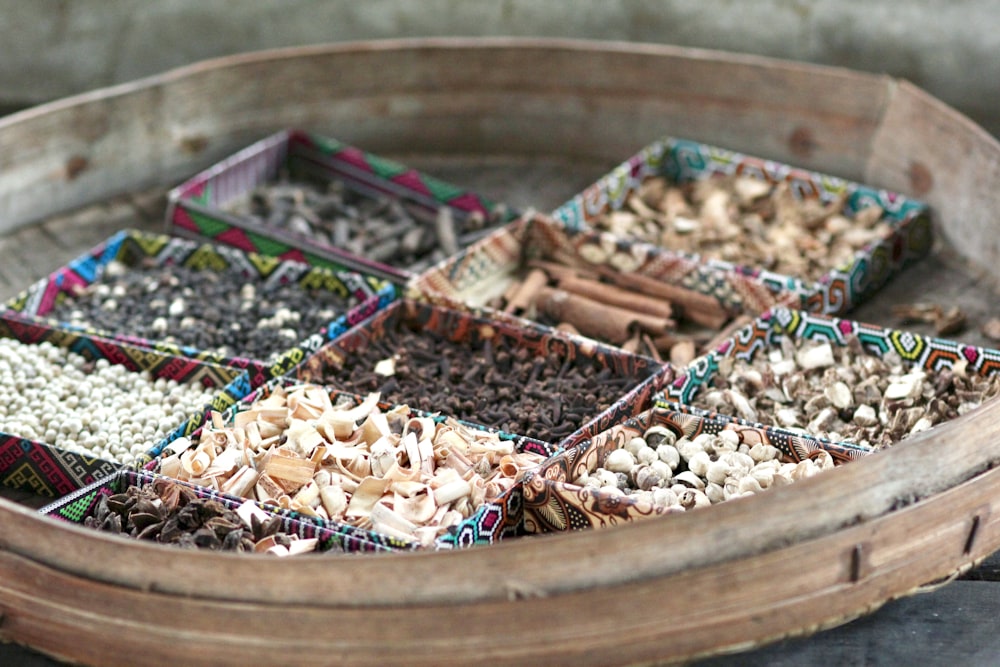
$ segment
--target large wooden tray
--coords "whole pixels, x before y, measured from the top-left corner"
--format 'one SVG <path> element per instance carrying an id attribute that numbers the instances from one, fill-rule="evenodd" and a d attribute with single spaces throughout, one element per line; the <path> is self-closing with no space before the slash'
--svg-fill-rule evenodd
<path id="1" fill-rule="evenodd" d="M 801 483 L 709 510 L 607 530 L 508 541 L 497 546 L 457 552 L 291 561 L 182 552 L 120 541 L 40 517 L 26 507 L 0 500 L 0 635 L 70 660 L 119 665 L 141 656 L 143 664 L 469 664 L 611 664 L 666 661 L 739 648 L 840 623 L 936 579 L 950 576 L 1000 547 L 1000 429 L 1000 405 L 993 403 L 898 447 Z M 690 137 L 915 195 L 933 204 L 940 238 L 992 283 L 1000 274 L 992 216 L 999 207 L 1000 145 L 972 122 L 907 82 L 846 71 L 740 56 L 648 45 L 503 39 L 397 41 L 317 47 L 224 58 L 35 108 L 0 120 L 0 233 L 121 193 L 175 182 L 260 137 L 288 126 L 310 127 L 382 154 L 509 156 L 522 160 L 564 158 L 614 164 L 661 134 Z"/>

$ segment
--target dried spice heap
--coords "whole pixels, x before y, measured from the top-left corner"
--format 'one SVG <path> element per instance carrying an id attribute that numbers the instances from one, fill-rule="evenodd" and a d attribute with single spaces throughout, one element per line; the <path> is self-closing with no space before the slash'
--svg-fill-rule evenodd
<path id="1" fill-rule="evenodd" d="M 581 355 L 568 355 L 564 345 L 563 354 L 532 356 L 528 349 L 489 339 L 474 345 L 455 343 L 443 338 L 401 327 L 385 338 L 372 341 L 366 348 L 347 355 L 340 368 L 332 368 L 323 380 L 359 393 L 378 392 L 387 400 L 428 411 L 438 411 L 488 426 L 554 443 L 568 435 L 620 399 L 644 378 L 616 373 Z"/>
<path id="2" fill-rule="evenodd" d="M 150 484 L 129 487 L 123 492 L 112 495 L 102 495 L 93 515 L 85 517 L 84 526 L 104 531 L 181 547 L 240 552 L 264 552 L 279 556 L 299 554 L 315 550 L 317 542 L 315 538 L 303 539 L 279 531 L 282 518 L 268 514 L 249 501 L 234 511 L 217 500 L 198 497 L 194 490 L 165 480 L 158 480 Z"/>
<path id="3" fill-rule="evenodd" d="M 129 465 L 159 442 L 192 415 L 209 403 L 219 389 L 194 382 L 185 384 L 163 378 L 153 378 L 149 372 L 130 372 L 124 365 L 112 364 L 104 358 L 91 363 L 79 355 L 47 342 L 29 344 L 6 338 L 0 338 L 0 431 L 49 444 L 74 453 Z"/>
<path id="4" fill-rule="evenodd" d="M 512 487 L 522 470 L 540 464 L 542 455 L 516 452 L 511 440 L 501 440 L 496 433 L 471 428 L 450 419 L 438 424 L 429 418 L 411 418 L 409 408 L 402 406 L 384 413 L 377 408 L 377 394 L 359 404 L 332 405 L 327 389 L 309 384 L 276 389 L 269 396 L 235 415 L 233 425 L 224 425 L 218 417 L 205 429 L 197 446 L 184 439 L 171 445 L 172 454 L 160 462 L 162 474 L 237 495 L 288 508 L 307 515 L 341 522 L 428 545 L 485 504 L 496 499 Z"/>
<path id="5" fill-rule="evenodd" d="M 646 180 L 635 194 L 628 198 L 626 208 L 610 212 L 590 223 L 595 227 L 623 236 L 635 237 L 658 246 L 743 265 L 763 268 L 782 274 L 815 281 L 834 268 L 850 263 L 855 253 L 874 241 L 886 238 L 890 232 L 889 224 L 881 219 L 883 210 L 874 204 L 848 218 L 841 214 L 844 202 L 838 200 L 825 205 L 815 199 L 796 200 L 786 181 L 774 185 L 748 177 L 721 177 L 672 185 L 665 178 L 655 177 Z"/>
<path id="6" fill-rule="evenodd" d="M 724 357 L 709 387 L 699 391 L 692 402 L 694 406 L 760 423 L 799 431 L 831 440 L 876 447 L 890 446 L 908 436 L 964 414 L 1000 392 L 1000 376 L 986 377 L 967 372 L 965 363 L 935 372 L 906 366 L 897 353 L 891 352 L 880 358 L 865 352 L 857 338 L 853 336 L 844 347 L 836 348 L 827 342 L 782 337 L 780 348 L 755 358 L 752 364 Z"/>
<path id="7" fill-rule="evenodd" d="M 230 204 L 229 211 L 241 215 L 249 215 L 267 227 L 284 229 L 320 243 L 342 249 L 369 259 L 419 272 L 484 236 L 502 219 L 503 211 L 498 209 L 490 221 L 479 215 L 471 215 L 459 224 L 454 220 L 451 209 L 442 206 L 436 216 L 399 198 L 363 194 L 346 187 L 342 181 L 332 181 L 324 185 L 305 181 L 285 181 L 258 186 L 249 195 Z"/>
<path id="8" fill-rule="evenodd" d="M 723 431 L 716 435 L 702 434 L 691 440 L 685 437 L 678 439 L 673 431 L 661 426 L 653 426 L 640 437 L 631 438 L 622 448 L 611 451 L 601 467 L 577 477 L 573 483 L 592 488 L 612 497 L 625 496 L 647 503 L 658 511 L 677 512 L 689 510 L 756 493 L 771 487 L 785 485 L 811 476 L 834 465 L 832 457 L 825 452 L 820 452 L 815 459 L 806 459 L 797 463 L 781 461 L 779 450 L 771 445 L 757 443 L 752 446 L 741 442 L 736 431 Z"/>
<path id="9" fill-rule="evenodd" d="M 131 268 L 116 261 L 108 264 L 100 279 L 55 307 L 49 316 L 82 327 L 87 327 L 216 352 L 229 357 L 236 356 L 271 361 L 303 339 L 316 332 L 358 302 L 355 297 L 343 297 L 329 290 L 304 288 L 296 284 L 265 285 L 263 280 L 248 281 L 237 271 L 221 271 L 174 266 L 141 265 Z"/>
<path id="10" fill-rule="evenodd" d="M 587 336 L 608 344 L 620 346 L 628 352 L 643 354 L 659 360 L 666 356 L 675 366 L 684 366 L 696 356 L 697 346 L 711 345 L 730 318 L 729 313 L 714 298 L 696 291 L 636 274 L 622 273 L 607 266 L 573 266 L 538 260 L 528 261 L 529 269 L 522 279 L 513 282 L 505 294 L 488 305 L 505 312 L 529 318 L 564 331 Z M 587 255 L 598 262 L 592 247 Z"/>

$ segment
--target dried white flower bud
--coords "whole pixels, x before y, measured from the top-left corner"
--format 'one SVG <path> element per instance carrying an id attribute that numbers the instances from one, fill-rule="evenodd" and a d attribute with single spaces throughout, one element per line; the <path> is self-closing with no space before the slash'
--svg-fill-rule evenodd
<path id="1" fill-rule="evenodd" d="M 723 460 L 727 463 L 734 472 L 733 473 L 741 476 L 749 473 L 754 468 L 754 460 L 750 455 L 737 452 L 730 452 L 725 455 Z"/>
<path id="2" fill-rule="evenodd" d="M 769 488 L 773 484 L 775 473 L 773 469 L 757 466 L 751 471 L 750 476 L 752 476 L 763 489 Z"/>
<path id="3" fill-rule="evenodd" d="M 673 469 L 668 464 L 659 459 L 649 464 L 651 469 L 657 473 L 664 482 L 667 482 L 671 480 L 673 473 Z"/>
<path id="4" fill-rule="evenodd" d="M 617 488 L 617 477 L 615 473 L 609 470 L 603 468 L 599 468 L 592 473 L 592 477 L 600 482 L 600 487 L 613 487 Z"/>
<path id="5" fill-rule="evenodd" d="M 819 469 L 811 459 L 805 459 L 796 464 L 790 475 L 793 481 L 801 481 L 818 473 Z"/>
<path id="6" fill-rule="evenodd" d="M 820 450 L 815 453 L 811 459 L 819 470 L 829 470 L 834 468 L 835 464 L 832 456 L 826 450 Z"/>
<path id="7" fill-rule="evenodd" d="M 772 460 L 778 457 L 779 451 L 773 446 L 762 443 L 756 443 L 749 451 L 749 455 L 754 462 L 758 463 Z"/>
<path id="8" fill-rule="evenodd" d="M 658 474 L 651 468 L 647 466 L 640 466 L 634 475 L 636 485 L 640 490 L 647 491 L 660 484 L 662 480 Z"/>
<path id="9" fill-rule="evenodd" d="M 666 508 L 678 504 L 677 494 L 670 489 L 662 488 L 657 488 L 652 491 L 653 504 L 657 506 Z"/>

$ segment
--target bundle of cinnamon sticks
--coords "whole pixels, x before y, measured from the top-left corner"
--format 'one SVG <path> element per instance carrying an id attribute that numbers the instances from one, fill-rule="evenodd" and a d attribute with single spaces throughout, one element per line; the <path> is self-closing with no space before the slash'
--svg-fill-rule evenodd
<path id="1" fill-rule="evenodd" d="M 684 366 L 719 338 L 720 333 L 730 331 L 731 315 L 717 300 L 708 295 L 637 274 L 620 272 L 605 266 L 575 267 L 554 262 L 534 259 L 527 262 L 524 278 L 513 283 L 496 306 L 504 312 L 554 324 L 557 328 L 586 336 L 658 359 L 668 359 L 675 365 Z M 744 318 L 738 318 L 738 324 L 744 323 Z"/>

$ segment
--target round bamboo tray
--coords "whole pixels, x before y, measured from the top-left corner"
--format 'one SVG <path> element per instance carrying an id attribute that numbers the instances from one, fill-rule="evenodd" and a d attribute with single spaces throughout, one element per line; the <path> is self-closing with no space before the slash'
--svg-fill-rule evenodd
<path id="1" fill-rule="evenodd" d="M 143 664 L 469 664 L 622 664 L 672 661 L 742 648 L 840 623 L 927 583 L 951 575 L 1000 547 L 1000 437 L 1000 405 L 996 402 L 913 438 L 904 445 L 796 484 L 702 511 L 605 530 L 520 539 L 466 551 L 292 560 L 189 552 L 121 542 L 88 530 L 56 523 L 12 502 L 0 500 L 0 635 L 72 661 L 114 665 L 141 655 Z M 685 136 L 911 194 L 933 205 L 938 236 L 992 281 L 1000 276 L 999 250 L 990 218 L 999 207 L 1000 144 L 964 117 L 907 82 L 836 69 L 663 46 L 565 41 L 460 39 L 370 42 L 256 53 L 215 60 L 31 109 L 0 120 L 0 232 L 122 193 L 172 184 L 260 137 L 288 126 L 313 127 L 377 153 L 588 159 L 613 165 L 661 134 Z"/>

